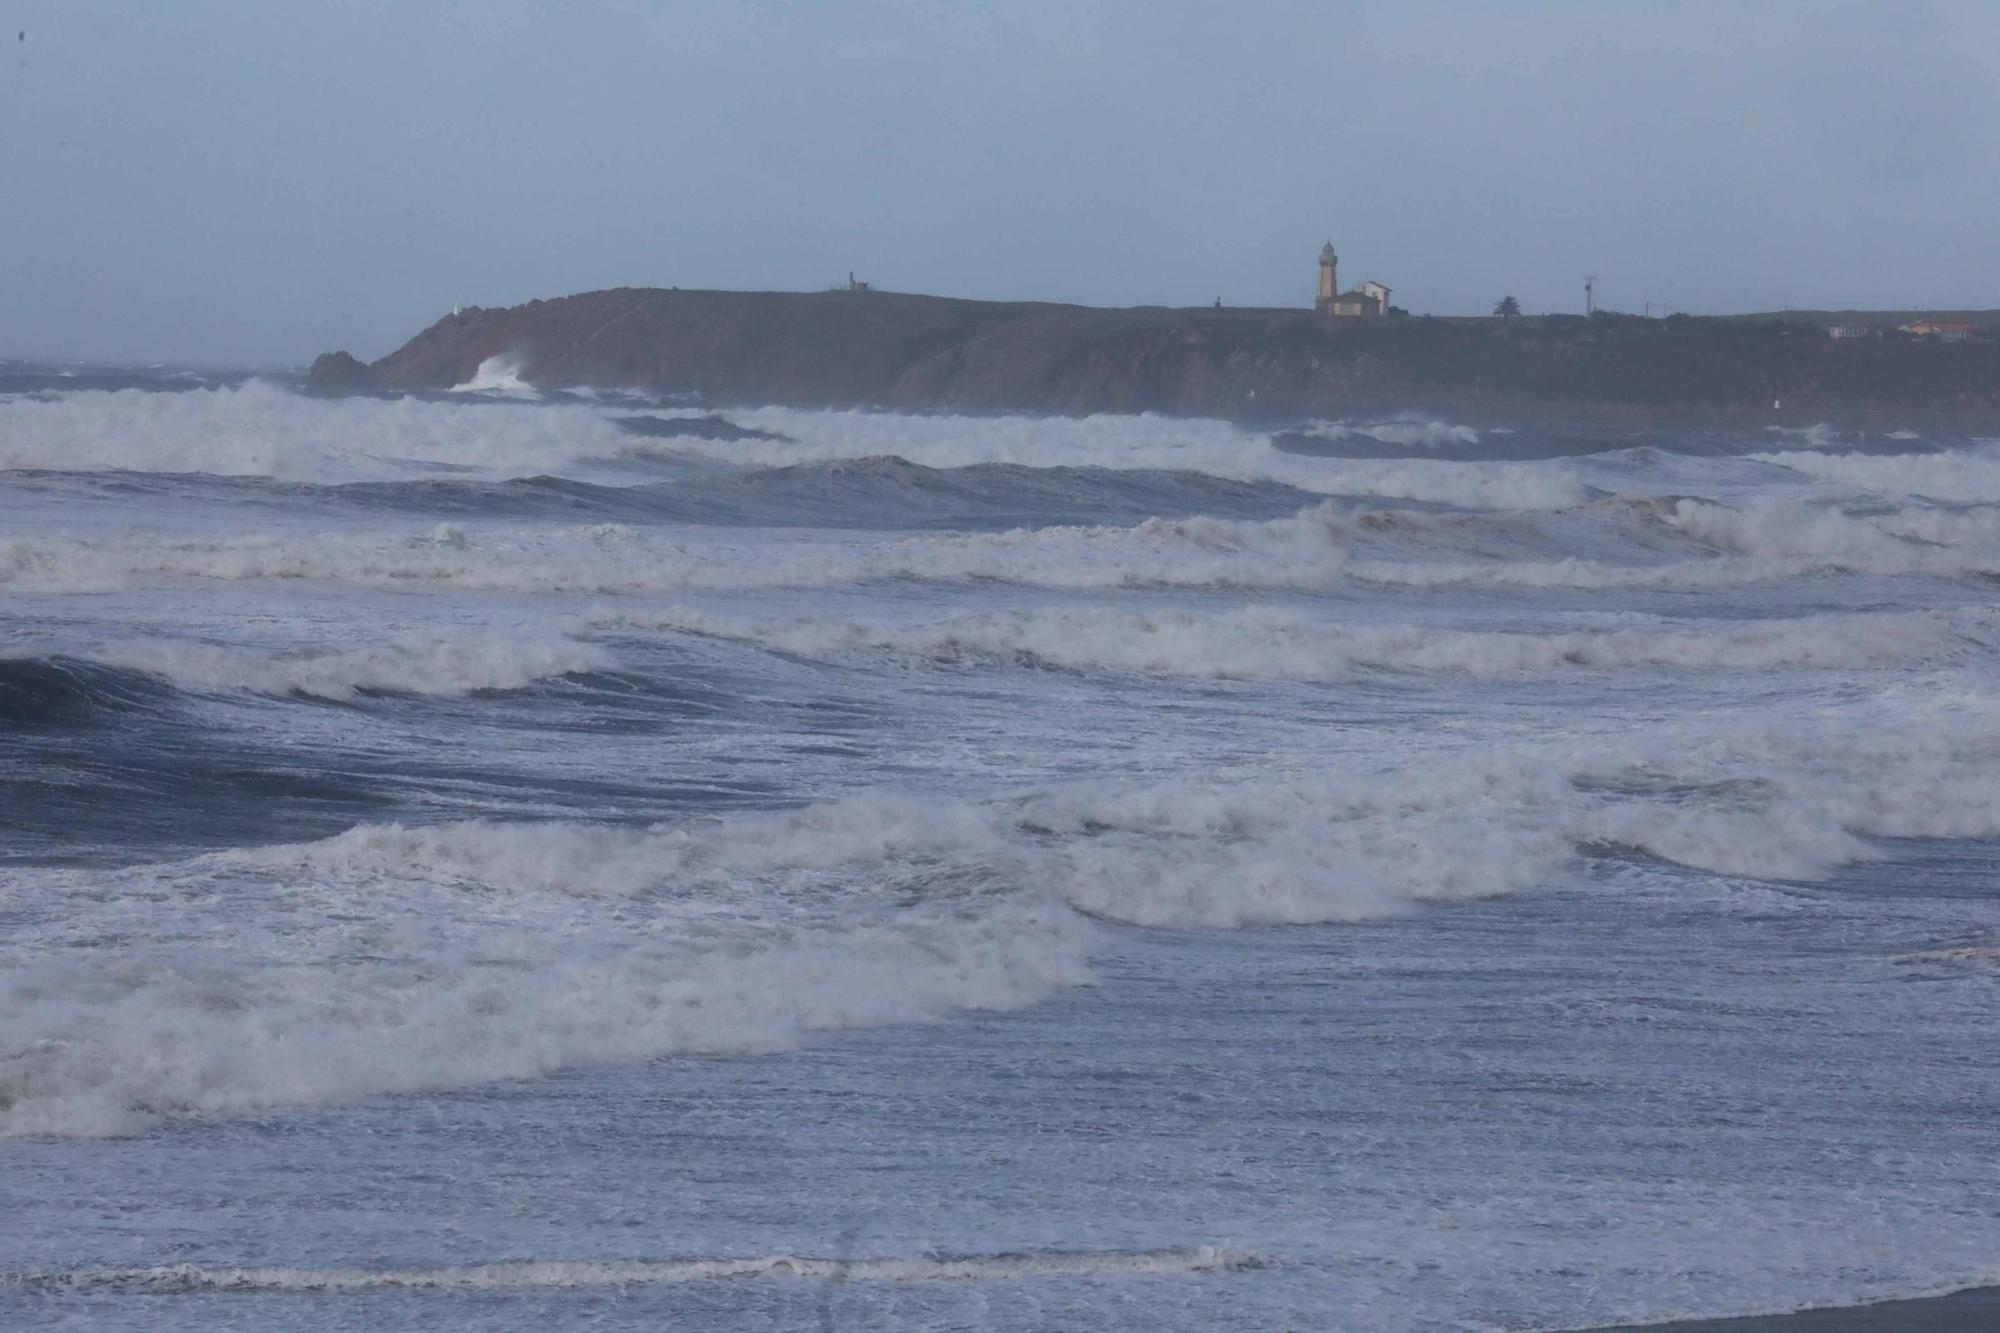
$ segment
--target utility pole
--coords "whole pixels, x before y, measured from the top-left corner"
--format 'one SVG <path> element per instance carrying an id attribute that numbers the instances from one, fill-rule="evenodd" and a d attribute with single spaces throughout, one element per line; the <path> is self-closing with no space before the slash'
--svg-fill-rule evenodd
<path id="1" fill-rule="evenodd" d="M 1594 276 L 1586 276 L 1585 280 L 1586 300 L 1586 316 L 1594 316 Z"/>

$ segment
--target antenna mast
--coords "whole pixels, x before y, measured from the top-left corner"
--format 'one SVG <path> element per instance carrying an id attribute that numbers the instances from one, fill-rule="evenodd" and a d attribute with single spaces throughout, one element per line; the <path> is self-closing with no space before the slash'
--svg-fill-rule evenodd
<path id="1" fill-rule="evenodd" d="M 1594 276 L 1586 276 L 1585 280 L 1586 300 L 1586 313 L 1588 317 L 1594 315 Z"/>

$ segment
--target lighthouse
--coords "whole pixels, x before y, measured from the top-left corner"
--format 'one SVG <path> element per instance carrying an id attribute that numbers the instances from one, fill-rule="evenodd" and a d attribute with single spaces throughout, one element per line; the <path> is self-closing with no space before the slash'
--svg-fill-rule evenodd
<path id="1" fill-rule="evenodd" d="M 1315 311 L 1331 320 L 1358 317 L 1378 317 L 1388 312 L 1390 288 L 1374 281 L 1364 282 L 1349 292 L 1341 293 L 1338 286 L 1336 253 L 1330 239 L 1320 252 Z"/>

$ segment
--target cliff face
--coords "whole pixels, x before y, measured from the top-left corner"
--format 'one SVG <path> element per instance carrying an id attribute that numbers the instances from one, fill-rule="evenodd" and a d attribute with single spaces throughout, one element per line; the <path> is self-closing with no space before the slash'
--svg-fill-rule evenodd
<path id="1" fill-rule="evenodd" d="M 328 391 L 437 389 L 471 381 L 483 361 L 500 356 L 537 388 L 620 387 L 694 394 L 708 403 L 1066 413 L 1149 411 L 1242 418 L 1421 410 L 1505 414 L 1535 404 L 1599 417 L 1634 410 L 1725 414 L 1766 411 L 1778 399 L 1792 412 L 1924 411 L 2000 417 L 2000 342 L 1984 337 L 1953 345 L 1890 339 L 1829 340 L 1815 327 L 1727 320 L 1548 317 L 1515 321 L 1393 318 L 1327 324 L 1306 310 L 1106 309 L 1044 304 L 978 302 L 880 292 L 754 293 L 620 289 L 450 315 L 372 366 L 333 352 L 314 362 L 307 383 Z"/>

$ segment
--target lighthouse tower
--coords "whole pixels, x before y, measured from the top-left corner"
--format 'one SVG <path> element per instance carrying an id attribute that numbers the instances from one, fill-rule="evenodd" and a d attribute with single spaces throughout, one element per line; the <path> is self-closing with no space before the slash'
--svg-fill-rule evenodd
<path id="1" fill-rule="evenodd" d="M 1319 313 L 1329 313 L 1338 289 L 1337 282 L 1337 256 L 1330 239 L 1320 251 L 1318 284 L 1315 308 Z"/>

